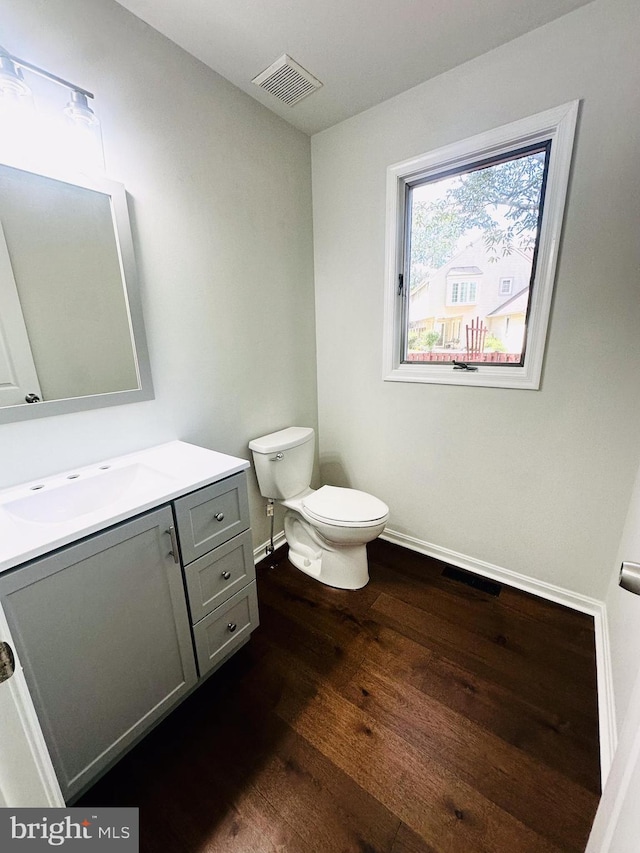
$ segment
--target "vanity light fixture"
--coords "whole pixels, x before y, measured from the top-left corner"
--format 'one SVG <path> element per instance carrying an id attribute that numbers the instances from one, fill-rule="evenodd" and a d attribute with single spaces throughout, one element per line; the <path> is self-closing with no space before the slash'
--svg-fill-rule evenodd
<path id="1" fill-rule="evenodd" d="M 95 125 L 99 123 L 95 114 L 88 104 L 88 98 L 94 99 L 93 93 L 70 82 L 10 53 L 0 45 L 0 96 L 4 94 L 21 95 L 31 95 L 31 89 L 24 80 L 23 68 L 57 84 L 69 89 L 71 98 L 64 110 L 65 114 L 75 122 L 85 125 Z"/>

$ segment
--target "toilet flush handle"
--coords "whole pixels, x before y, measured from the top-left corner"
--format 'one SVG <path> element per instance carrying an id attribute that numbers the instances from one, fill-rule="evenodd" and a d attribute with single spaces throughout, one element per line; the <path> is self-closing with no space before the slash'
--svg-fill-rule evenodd
<path id="1" fill-rule="evenodd" d="M 270 461 L 278 461 L 283 459 L 284 458 L 284 454 L 282 453 L 277 453 L 275 456 L 270 458 Z"/>

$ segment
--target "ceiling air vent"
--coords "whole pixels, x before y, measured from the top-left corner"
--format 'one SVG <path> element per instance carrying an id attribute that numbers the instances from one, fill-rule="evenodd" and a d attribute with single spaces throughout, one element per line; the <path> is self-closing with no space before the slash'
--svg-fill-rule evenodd
<path id="1" fill-rule="evenodd" d="M 254 84 L 273 95 L 288 106 L 292 106 L 311 94 L 323 85 L 320 81 L 287 55 L 285 54 L 252 80 Z"/>

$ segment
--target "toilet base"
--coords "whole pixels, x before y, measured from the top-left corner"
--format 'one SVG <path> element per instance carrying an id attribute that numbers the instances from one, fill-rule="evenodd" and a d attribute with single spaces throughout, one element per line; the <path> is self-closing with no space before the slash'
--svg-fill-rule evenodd
<path id="1" fill-rule="evenodd" d="M 368 564 L 365 544 L 339 546 L 335 547 L 326 541 L 303 521 L 298 514 L 290 510 L 285 517 L 285 537 L 289 547 L 289 559 L 294 566 L 306 574 L 329 586 L 342 589 L 360 589 L 369 582 Z"/>

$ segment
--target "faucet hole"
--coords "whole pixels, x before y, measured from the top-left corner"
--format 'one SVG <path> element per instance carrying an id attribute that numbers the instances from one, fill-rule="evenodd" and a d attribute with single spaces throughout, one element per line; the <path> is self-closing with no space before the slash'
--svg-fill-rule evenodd
<path id="1" fill-rule="evenodd" d="M 44 484 L 40 484 L 30 487 L 30 490 L 38 490 L 44 488 Z"/>
<path id="2" fill-rule="evenodd" d="M 78 478 L 80 475 L 76 473 L 75 473 L 67 476 L 67 479 L 71 479 L 70 480 Z"/>
<path id="3" fill-rule="evenodd" d="M 99 470 L 107 470 L 112 466 L 108 465 L 101 465 L 103 466 L 99 466 Z"/>

